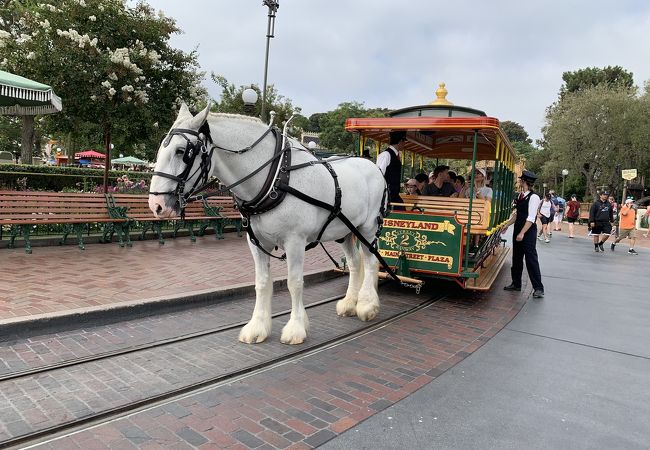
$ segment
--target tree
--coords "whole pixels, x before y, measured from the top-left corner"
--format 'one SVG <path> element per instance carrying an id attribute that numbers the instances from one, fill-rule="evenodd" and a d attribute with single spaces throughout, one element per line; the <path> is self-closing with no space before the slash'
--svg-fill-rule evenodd
<path id="1" fill-rule="evenodd" d="M 321 146 L 337 153 L 352 153 L 356 152 L 354 145 L 354 134 L 345 130 L 345 122 L 347 118 L 358 117 L 383 117 L 388 110 L 384 109 L 364 109 L 363 103 L 355 102 L 340 103 L 335 110 L 325 113 L 321 116 L 319 121 L 320 131 L 320 142 Z"/>
<path id="2" fill-rule="evenodd" d="M 238 87 L 228 81 L 224 76 L 212 73 L 210 78 L 222 88 L 220 101 L 212 108 L 216 112 L 242 114 L 244 111 L 244 103 L 242 98 L 242 94 L 245 89 L 251 88 L 257 92 L 258 96 L 258 100 L 251 115 L 259 117 L 261 112 L 261 89 L 256 85 L 242 85 Z M 291 123 L 291 128 L 289 131 L 293 136 L 298 136 L 308 120 L 299 114 L 300 108 L 292 106 L 292 100 L 279 94 L 273 85 L 268 85 L 266 98 L 267 106 L 266 110 L 269 115 L 271 111 L 275 112 L 274 124 L 280 127 L 293 115 L 297 115 Z"/>
<path id="3" fill-rule="evenodd" d="M 512 121 L 501 121 L 500 125 L 502 129 L 510 141 L 511 143 L 518 142 L 529 143 L 533 143 L 523 126 L 516 122 Z"/>
<path id="4" fill-rule="evenodd" d="M 566 168 L 570 173 L 581 174 L 585 181 L 588 193 L 595 197 L 598 187 L 605 186 L 613 189 L 620 188 L 622 181 L 615 167 L 647 167 L 648 159 L 647 144 L 650 132 L 650 111 L 649 104 L 645 98 L 638 98 L 632 89 L 625 86 L 614 86 L 604 83 L 595 86 L 566 93 L 562 99 L 548 109 L 545 126 L 543 132 L 546 145 L 544 152 L 543 175 L 547 177 L 557 176 L 560 170 Z"/>
<path id="5" fill-rule="evenodd" d="M 633 78 L 633 73 L 627 71 L 619 66 L 608 66 L 602 69 L 589 67 L 573 71 L 568 71 L 563 73 L 562 77 L 564 84 L 560 90 L 560 98 L 564 97 L 567 93 L 573 93 L 581 91 L 603 84 L 613 88 L 620 87 L 628 89 L 632 88 L 634 83 Z"/>
<path id="6" fill-rule="evenodd" d="M 200 101 L 206 92 L 197 86 L 203 74 L 199 72 L 195 53 L 188 54 L 170 47 L 169 40 L 172 34 L 180 32 L 173 19 L 159 15 L 150 7 L 141 1 L 131 8 L 122 0 L 9 0 L 0 10 L 0 20 L 5 31 L 0 33 L 0 64 L 4 69 L 50 84 L 64 101 L 64 112 L 47 117 L 52 129 L 68 135 L 67 152 L 73 154 L 78 131 L 86 121 L 100 126 L 103 143 L 111 142 L 111 133 L 118 133 L 131 148 L 158 143 L 159 125 L 166 126 L 172 123 L 176 115 L 174 109 L 183 99 L 191 103 Z M 155 149 L 151 149 L 148 156 L 152 156 Z"/>

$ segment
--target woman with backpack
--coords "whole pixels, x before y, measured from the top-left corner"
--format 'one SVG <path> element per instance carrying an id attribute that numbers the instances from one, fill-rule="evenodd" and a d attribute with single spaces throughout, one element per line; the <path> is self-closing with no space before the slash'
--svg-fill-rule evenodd
<path id="1" fill-rule="evenodd" d="M 579 219 L 580 213 L 580 204 L 577 200 L 577 195 L 573 194 L 570 201 L 567 203 L 566 214 L 569 230 L 569 238 L 574 238 L 574 223 Z"/>

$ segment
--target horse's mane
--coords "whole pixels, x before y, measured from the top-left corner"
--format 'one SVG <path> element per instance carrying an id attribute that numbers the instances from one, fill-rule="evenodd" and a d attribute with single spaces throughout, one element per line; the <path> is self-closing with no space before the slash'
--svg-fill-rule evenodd
<path id="1" fill-rule="evenodd" d="M 257 117 L 250 116 L 238 114 L 226 113 L 220 113 L 210 112 L 208 117 L 216 119 L 234 119 L 251 122 L 258 123 L 263 123 L 261 119 Z"/>

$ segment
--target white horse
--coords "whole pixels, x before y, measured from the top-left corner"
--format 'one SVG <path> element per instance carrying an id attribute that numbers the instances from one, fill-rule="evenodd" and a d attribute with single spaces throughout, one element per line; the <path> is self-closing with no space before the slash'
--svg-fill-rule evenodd
<path id="1" fill-rule="evenodd" d="M 165 218 L 176 216 L 179 212 L 178 179 L 174 177 L 184 172 L 191 165 L 185 190 L 195 183 L 200 157 L 189 164 L 183 161 L 183 154 L 187 148 L 201 144 L 198 140 L 207 138 L 197 131 L 207 122 L 214 147 L 211 159 L 211 174 L 227 185 L 235 183 L 255 171 L 274 155 L 276 139 L 271 132 L 247 152 L 230 152 L 223 149 L 240 150 L 250 146 L 262 136 L 268 128 L 260 119 L 244 116 L 209 113 L 209 106 L 194 117 L 183 103 L 174 125 L 158 150 L 155 172 L 173 176 L 154 175 L 151 182 L 149 205 L 155 216 Z M 261 246 L 271 253 L 276 247 L 285 251 L 288 265 L 288 287 L 292 301 L 291 315 L 281 334 L 281 342 L 288 344 L 300 344 L 306 339 L 309 323 L 303 303 L 303 270 L 306 244 L 314 242 L 331 213 L 327 210 L 310 204 L 288 193 L 282 202 L 270 211 L 250 217 L 250 225 Z M 341 210 L 367 241 L 372 242 L 375 237 L 386 184 L 381 173 L 373 163 L 363 158 L 349 158 L 332 161 L 331 166 L 336 172 L 342 193 Z M 380 310 L 377 288 L 377 258 L 362 244 L 363 259 L 359 253 L 352 233 L 338 218 L 328 225 L 321 238 L 322 242 L 344 239 L 342 244 L 349 268 L 349 283 L 346 294 L 335 306 L 339 316 L 357 316 L 364 321 L 373 320 Z M 261 343 L 272 333 L 271 304 L 273 283 L 270 271 L 270 257 L 251 242 L 249 237 L 248 242 L 254 259 L 256 274 L 255 279 L 256 301 L 251 320 L 241 330 L 239 340 L 245 343 Z M 290 172 L 289 186 L 330 205 L 334 204 L 335 190 L 333 178 L 321 163 Z M 233 188 L 232 192 L 238 199 L 246 201 L 253 199 L 261 190 L 270 172 L 270 166 L 266 166 L 263 170 Z M 297 141 L 291 139 L 291 166 L 317 159 L 305 150 Z M 206 151 L 210 151 L 213 145 L 208 141 Z"/>

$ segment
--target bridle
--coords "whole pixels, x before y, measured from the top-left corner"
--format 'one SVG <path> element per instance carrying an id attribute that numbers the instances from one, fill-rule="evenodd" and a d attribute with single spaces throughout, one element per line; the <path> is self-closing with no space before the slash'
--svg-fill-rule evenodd
<path id="1" fill-rule="evenodd" d="M 162 142 L 163 147 L 168 146 L 173 136 L 178 135 L 186 140 L 186 147 L 177 147 L 176 154 L 181 155 L 185 168 L 180 174 L 175 175 L 164 172 L 154 171 L 152 176 L 160 176 L 177 182 L 176 188 L 171 191 L 158 192 L 150 191 L 150 195 L 171 195 L 177 197 L 181 212 L 183 212 L 188 203 L 198 199 L 197 194 L 215 184 L 217 180 L 209 181 L 212 165 L 212 156 L 215 149 L 236 154 L 242 154 L 256 147 L 273 129 L 272 122 L 267 129 L 257 140 L 247 147 L 237 150 L 228 149 L 214 144 L 211 135 L 207 120 L 197 131 L 183 128 L 172 128 Z M 249 179 L 282 155 L 275 154 L 272 158 L 250 174 L 220 191 L 227 191 Z M 198 174 L 199 174 L 189 191 L 185 193 L 185 187 L 187 180 Z M 200 154 L 201 160 L 200 165 L 194 172 L 190 174 L 196 159 Z M 195 141 L 191 140 L 188 135 L 196 137 Z"/>
<path id="2" fill-rule="evenodd" d="M 212 155 L 216 146 L 213 145 L 208 126 L 206 122 L 198 131 L 181 128 L 172 128 L 161 144 L 165 147 L 168 146 L 172 137 L 176 135 L 183 137 L 186 141 L 185 147 L 179 147 L 175 150 L 177 155 L 182 154 L 182 160 L 185 165 L 184 171 L 177 175 L 157 171 L 153 172 L 153 176 L 158 176 L 172 180 L 177 182 L 176 188 L 172 191 L 158 192 L 150 191 L 149 194 L 156 195 L 172 195 L 178 197 L 180 207 L 182 211 L 187 204 L 188 199 L 196 192 L 199 183 L 206 185 L 211 171 Z M 196 175 L 198 172 L 199 174 L 191 188 L 186 194 L 185 191 L 185 185 L 188 179 Z M 191 175 L 190 173 L 198 155 L 201 159 L 199 167 Z M 188 135 L 196 137 L 195 141 L 191 140 Z M 208 143 L 210 146 L 208 150 Z"/>

